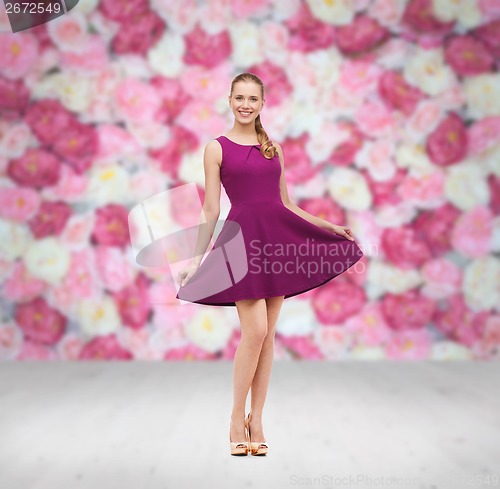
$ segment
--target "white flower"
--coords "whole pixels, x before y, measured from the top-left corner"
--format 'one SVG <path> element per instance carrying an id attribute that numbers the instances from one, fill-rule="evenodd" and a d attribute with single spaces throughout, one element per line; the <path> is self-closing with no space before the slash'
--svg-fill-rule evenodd
<path id="1" fill-rule="evenodd" d="M 359 345 L 353 348 L 351 352 L 351 358 L 355 360 L 363 360 L 367 361 L 380 360 L 386 360 L 386 355 L 384 349 L 381 347 L 370 347 Z"/>
<path id="2" fill-rule="evenodd" d="M 468 160 L 454 165 L 447 169 L 445 176 L 444 193 L 448 200 L 457 207 L 464 211 L 470 210 L 478 205 L 488 205 L 490 198 L 490 191 L 482 169 L 472 161 Z"/>
<path id="3" fill-rule="evenodd" d="M 22 347 L 24 340 L 24 336 L 20 328 L 13 323 L 8 324 L 0 324 L 0 360 L 15 361 L 18 354 Z"/>
<path id="4" fill-rule="evenodd" d="M 69 110 L 81 113 L 86 112 L 92 98 L 92 80 L 79 74 L 66 72 L 61 72 L 46 76 L 32 87 L 32 94 L 34 99 L 57 98 Z"/>
<path id="5" fill-rule="evenodd" d="M 230 25 L 229 30 L 232 47 L 232 60 L 236 66 L 244 67 L 262 62 L 264 60 L 262 47 L 259 41 L 259 28 L 255 23 L 246 21 L 233 21 Z"/>
<path id="6" fill-rule="evenodd" d="M 61 281 L 68 271 L 71 260 L 70 251 L 54 237 L 48 237 L 33 241 L 28 248 L 24 257 L 26 267 L 32 275 L 45 281 L 53 285 L 59 285 Z"/>
<path id="7" fill-rule="evenodd" d="M 313 335 L 315 343 L 326 359 L 347 359 L 350 355 L 350 350 L 352 346 L 353 338 L 350 332 L 348 332 L 344 326 L 333 326 L 321 326 L 315 329 Z"/>
<path id="8" fill-rule="evenodd" d="M 467 103 L 467 116 L 473 119 L 481 119 L 487 116 L 496 116 L 500 115 L 500 74 L 496 73 L 494 74 L 484 74 L 465 78 L 464 85 L 464 90 Z"/>
<path id="9" fill-rule="evenodd" d="M 491 247 L 492 251 L 496 253 L 500 253 L 500 216 L 498 216 L 493 219 L 493 226 L 492 243 Z"/>
<path id="10" fill-rule="evenodd" d="M 367 280 L 368 286 L 368 291 L 371 299 L 377 299 L 386 293 L 400 294 L 412 289 L 422 284 L 423 279 L 418 270 L 414 269 L 405 270 L 398 267 L 393 266 L 378 259 L 372 259 L 368 268 Z"/>
<path id="11" fill-rule="evenodd" d="M 182 35 L 171 31 L 167 29 L 161 39 L 148 51 L 147 56 L 153 70 L 166 77 L 170 77 L 174 78 L 180 75 L 184 67 L 183 57 L 185 52 L 185 43 Z"/>
<path id="12" fill-rule="evenodd" d="M 97 206 L 105 205 L 109 203 L 124 203 L 130 201 L 130 194 L 129 190 L 130 182 L 130 175 L 125 168 L 119 165 L 111 164 L 103 166 L 95 166 L 90 170 L 89 181 L 86 191 L 87 200 Z"/>
<path id="13" fill-rule="evenodd" d="M 197 313 L 185 324 L 185 335 L 191 342 L 200 348 L 211 353 L 214 353 L 224 348 L 232 335 L 233 327 L 222 312 L 214 308 L 204 308 Z"/>
<path id="14" fill-rule="evenodd" d="M 372 197 L 367 183 L 362 174 L 350 168 L 345 167 L 335 168 L 330 175 L 328 181 L 328 189 L 331 196 L 345 209 L 359 211 L 366 210 L 370 208 L 372 201 Z"/>
<path id="15" fill-rule="evenodd" d="M 381 227 L 398 227 L 413 220 L 418 212 L 414 203 L 407 200 L 403 200 L 396 204 L 383 204 L 378 207 L 375 212 L 375 223 Z"/>
<path id="16" fill-rule="evenodd" d="M 78 323 L 82 331 L 91 337 L 97 336 L 101 336 L 117 332 L 120 327 L 122 322 L 115 303 L 111 297 L 105 295 L 101 298 L 83 299 L 78 301 L 77 308 Z"/>
<path id="17" fill-rule="evenodd" d="M 153 121 L 136 123 L 129 120 L 127 123 L 127 128 L 130 132 L 141 145 L 142 147 L 147 148 L 157 149 L 167 144 L 170 136 L 170 131 L 168 126 L 163 123 Z"/>
<path id="18" fill-rule="evenodd" d="M 204 166 L 203 167 L 204 155 L 204 147 L 199 147 L 196 151 L 188 153 L 183 156 L 178 169 L 178 176 L 180 180 L 187 182 L 195 182 L 203 188 L 205 187 Z"/>
<path id="19" fill-rule="evenodd" d="M 185 0 L 182 2 L 173 2 L 170 0 L 151 0 L 151 8 L 167 23 L 168 29 L 183 35 L 191 31 L 198 21 L 202 22 L 203 18 L 200 11 L 200 3 L 195 0 Z"/>
<path id="20" fill-rule="evenodd" d="M 84 14 L 88 14 L 93 11 L 94 11 L 98 4 L 99 4 L 99 0 L 86 0 L 83 2 L 78 2 L 74 9 L 76 11 L 82 12 Z"/>
<path id="21" fill-rule="evenodd" d="M 427 154 L 423 145 L 419 145 L 401 144 L 396 151 L 395 158 L 399 167 L 409 169 L 409 176 L 419 177 L 423 177 L 427 175 L 430 175 L 436 171 L 436 166 L 432 163 Z"/>
<path id="22" fill-rule="evenodd" d="M 321 21 L 335 25 L 343 25 L 351 23 L 353 21 L 355 13 L 354 3 L 350 0 L 307 0 L 307 2 L 313 15 Z"/>
<path id="23" fill-rule="evenodd" d="M 468 360 L 472 359 L 471 350 L 465 346 L 459 343 L 445 340 L 446 341 L 440 341 L 434 342 L 431 346 L 431 354 L 430 356 L 432 360 L 447 361 L 464 360 Z"/>
<path id="24" fill-rule="evenodd" d="M 268 60 L 272 61 L 275 64 L 285 67 L 288 54 L 287 46 L 289 38 L 289 33 L 287 28 L 281 23 L 270 21 L 265 21 L 260 24 L 259 34 L 263 52 L 264 52 Z"/>
<path id="25" fill-rule="evenodd" d="M 7 261 L 14 261 L 24 254 L 30 243 L 32 236 L 29 227 L 25 224 L 17 223 L 10 220 L 5 220 L 0 218 L 0 256 Z"/>
<path id="26" fill-rule="evenodd" d="M 309 301 L 301 299 L 288 299 L 283 302 L 278 322 L 276 327 L 278 332 L 284 336 L 307 335 L 313 332 L 318 326 L 315 313 Z"/>
<path id="27" fill-rule="evenodd" d="M 457 21 L 463 29 L 471 29 L 481 24 L 482 18 L 481 12 L 477 0 L 432 0 L 433 12 L 436 17 L 444 22 Z"/>
<path id="28" fill-rule="evenodd" d="M 273 4 L 272 19 L 280 23 L 289 19 L 294 16 L 297 12 L 301 4 L 301 0 L 287 0 L 286 2 L 280 1 L 276 1 L 272 2 Z M 221 1 L 217 0 L 215 1 Z"/>
<path id="29" fill-rule="evenodd" d="M 477 311 L 492 309 L 500 310 L 500 260 L 493 256 L 488 255 L 478 259 L 472 260 L 464 269 L 463 285 L 465 301 L 470 308 Z"/>
<path id="30" fill-rule="evenodd" d="M 438 48 L 425 50 L 420 48 L 415 53 L 409 60 L 404 69 L 404 76 L 407 81 L 429 95 L 435 96 L 449 89 L 456 84 L 456 79 L 453 70 L 444 63 L 443 52 L 442 48 Z"/>

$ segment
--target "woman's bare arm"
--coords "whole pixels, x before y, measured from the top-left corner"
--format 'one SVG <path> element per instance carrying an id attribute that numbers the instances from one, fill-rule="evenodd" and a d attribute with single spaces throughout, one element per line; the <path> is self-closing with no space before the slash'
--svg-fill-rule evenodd
<path id="1" fill-rule="evenodd" d="M 194 256 L 191 260 L 192 264 L 199 266 L 213 235 L 216 224 L 220 214 L 220 196 L 221 192 L 220 171 L 220 166 L 222 158 L 222 150 L 219 142 L 212 140 L 206 145 L 204 153 L 205 194 L 203 206 L 199 221 L 199 230 L 197 242 L 195 249 Z"/>

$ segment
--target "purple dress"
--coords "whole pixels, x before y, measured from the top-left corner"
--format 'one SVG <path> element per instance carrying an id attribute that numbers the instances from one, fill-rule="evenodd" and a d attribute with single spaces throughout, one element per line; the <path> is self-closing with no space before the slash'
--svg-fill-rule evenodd
<path id="1" fill-rule="evenodd" d="M 217 139 L 222 148 L 221 180 L 231 203 L 230 211 L 213 246 L 196 272 L 186 284 L 179 288 L 176 298 L 199 304 L 225 306 L 235 306 L 235 300 L 264 298 L 283 295 L 287 298 L 303 293 L 328 282 L 349 268 L 362 258 L 363 254 L 356 242 L 323 229 L 311 223 L 284 206 L 279 187 L 281 167 L 278 155 L 268 160 L 260 152 L 260 145 L 242 145 L 220 135 Z"/>

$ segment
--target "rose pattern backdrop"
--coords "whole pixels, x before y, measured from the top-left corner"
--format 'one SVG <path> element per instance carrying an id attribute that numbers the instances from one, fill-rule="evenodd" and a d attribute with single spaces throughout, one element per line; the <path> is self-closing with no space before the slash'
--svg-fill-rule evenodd
<path id="1" fill-rule="evenodd" d="M 207 141 L 230 130 L 233 118 L 227 103 L 231 78 L 243 70 L 256 73 L 266 84 L 266 103 L 261 117 L 268 134 L 283 145 L 289 194 L 302 209 L 338 224 L 349 225 L 366 255 L 355 267 L 324 286 L 285 301 L 279 321 L 275 349 L 276 359 L 373 359 L 406 360 L 499 359 L 500 332 L 500 3 L 496 0 L 217 0 L 176 2 L 171 0 L 84 0 L 73 11 L 55 21 L 17 34 L 10 34 L 6 17 L 1 17 L 0 60 L 0 273 L 1 293 L 0 358 L 7 360 L 161 360 L 232 359 L 240 332 L 235 308 L 177 304 L 173 279 L 165 270 L 137 266 L 131 250 L 127 216 L 133 206 L 156 193 L 194 181 L 203 199 L 203 149 Z M 197 209 L 186 200 L 175 207 L 176 218 L 181 223 Z"/>

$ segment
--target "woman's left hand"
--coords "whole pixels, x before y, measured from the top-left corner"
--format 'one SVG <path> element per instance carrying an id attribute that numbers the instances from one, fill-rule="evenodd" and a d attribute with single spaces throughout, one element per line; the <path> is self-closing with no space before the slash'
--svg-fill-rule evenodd
<path id="1" fill-rule="evenodd" d="M 344 237 L 345 237 L 353 242 L 354 240 L 353 234 L 349 227 L 331 224 L 331 232 Z"/>

